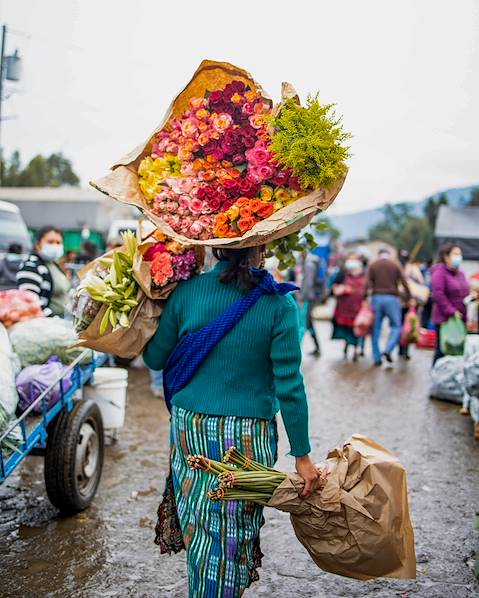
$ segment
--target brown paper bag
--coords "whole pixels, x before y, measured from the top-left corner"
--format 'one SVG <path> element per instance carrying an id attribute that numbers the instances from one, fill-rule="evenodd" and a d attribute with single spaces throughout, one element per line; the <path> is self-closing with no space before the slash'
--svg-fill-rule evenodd
<path id="1" fill-rule="evenodd" d="M 150 205 L 144 198 L 139 188 L 137 170 L 142 159 L 150 153 L 153 138 L 166 124 L 170 118 L 179 116 L 187 109 L 190 98 L 204 95 L 205 91 L 223 87 L 234 80 L 240 80 L 261 93 L 264 99 L 272 103 L 261 87 L 248 72 L 228 63 L 204 60 L 199 67 L 188 84 L 172 102 L 160 124 L 145 142 L 141 144 L 112 166 L 112 173 L 100 179 L 89 182 L 93 187 L 105 194 L 119 201 L 137 206 L 166 235 L 185 244 L 203 245 L 215 247 L 231 247 L 238 248 L 261 245 L 298 231 L 307 226 L 318 212 L 326 210 L 332 203 L 342 188 L 345 178 L 339 179 L 332 189 L 318 189 L 276 212 L 268 218 L 259 222 L 242 237 L 232 238 L 214 238 L 207 240 L 190 239 L 176 232 L 152 211 Z M 282 83 L 282 99 L 298 97 L 293 87 L 287 83 Z"/>
<path id="2" fill-rule="evenodd" d="M 406 471 L 396 457 L 382 446 L 361 435 L 354 435 L 344 446 L 342 450 L 336 449 L 329 453 L 326 463 L 331 469 L 326 485 L 320 493 L 314 493 L 306 499 L 300 499 L 299 494 L 304 484 L 302 479 L 296 474 L 291 474 L 275 491 L 267 505 L 290 513 L 295 534 L 318 566 L 325 571 L 362 580 L 380 577 L 414 579 L 416 575 L 414 536 L 408 509 L 407 482 Z"/>
<path id="3" fill-rule="evenodd" d="M 105 335 L 99 335 L 100 323 L 107 308 L 104 304 L 93 321 L 86 330 L 80 333 L 78 345 L 87 347 L 98 351 L 113 354 L 125 358 L 134 358 L 142 352 L 146 344 L 156 331 L 158 324 L 158 320 L 163 308 L 163 302 L 153 301 L 144 295 L 139 303 L 130 314 L 130 325 L 126 328 L 121 327 L 113 332 L 110 324 Z"/>

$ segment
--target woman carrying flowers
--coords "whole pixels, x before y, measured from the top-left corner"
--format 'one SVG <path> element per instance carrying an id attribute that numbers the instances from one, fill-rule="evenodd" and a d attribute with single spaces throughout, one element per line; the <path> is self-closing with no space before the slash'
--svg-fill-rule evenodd
<path id="1" fill-rule="evenodd" d="M 220 460 L 225 451 L 234 445 L 248 457 L 269 466 L 275 464 L 277 451 L 276 411 L 281 410 L 297 471 L 305 480 L 305 495 L 312 493 L 319 475 L 309 457 L 308 410 L 302 376 L 300 372 L 301 355 L 296 304 L 288 293 L 290 285 L 277 285 L 265 270 L 256 270 L 263 260 L 264 248 L 214 250 L 219 263 L 209 272 L 180 283 L 167 302 L 157 330 L 144 352 L 144 360 L 151 369 L 165 369 L 165 382 L 183 340 L 190 348 L 198 341 L 197 348 L 180 355 L 176 363 L 180 365 L 171 388 L 171 469 L 174 492 L 183 541 L 186 548 L 190 597 L 240 596 L 258 576 L 256 569 L 260 565 L 259 534 L 263 521 L 262 506 L 248 501 L 213 502 L 206 496 L 215 477 L 209 473 L 189 468 L 187 456 L 200 453 L 211 459 Z M 183 384 L 176 384 L 193 361 L 199 362 Z M 209 352 L 197 359 L 203 345 L 208 345 Z M 183 368 L 180 357 L 186 357 Z"/>

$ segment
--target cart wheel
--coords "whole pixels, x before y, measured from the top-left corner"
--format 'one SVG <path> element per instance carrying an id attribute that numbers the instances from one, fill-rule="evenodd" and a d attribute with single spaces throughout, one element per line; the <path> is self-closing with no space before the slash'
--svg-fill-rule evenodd
<path id="1" fill-rule="evenodd" d="M 63 411 L 58 416 L 50 425 L 48 432 L 44 471 L 47 494 L 52 504 L 65 514 L 70 514 L 83 510 L 89 506 L 95 495 L 101 477 L 104 449 L 104 436 L 102 419 L 98 406 L 90 400 L 82 400 L 77 402 L 71 412 Z"/>

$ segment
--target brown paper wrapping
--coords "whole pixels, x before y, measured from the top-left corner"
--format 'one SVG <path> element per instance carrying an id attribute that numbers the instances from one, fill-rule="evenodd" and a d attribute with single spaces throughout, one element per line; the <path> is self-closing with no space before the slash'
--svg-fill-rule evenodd
<path id="1" fill-rule="evenodd" d="M 416 579 L 416 566 L 414 536 L 408 509 L 407 478 L 405 469 L 394 455 L 377 443 L 361 435 L 355 435 L 347 441 L 342 450 L 336 449 L 328 454 L 327 463 L 331 469 L 325 488 L 305 499 L 298 497 L 304 483 L 297 474 L 292 474 L 279 486 L 267 505 L 289 513 L 296 536 L 307 550 L 315 563 L 323 570 L 340 575 L 362 580 L 380 577 Z"/>
<path id="2" fill-rule="evenodd" d="M 220 88 L 234 80 L 241 80 L 260 92 L 266 100 L 270 101 L 261 87 L 248 72 L 228 63 L 204 60 L 199 67 L 188 84 L 173 101 L 169 107 L 162 121 L 148 139 L 113 165 L 111 174 L 90 183 L 94 188 L 119 201 L 137 206 L 160 230 L 168 236 L 184 244 L 204 245 L 215 247 L 233 247 L 238 248 L 261 245 L 298 231 L 307 226 L 318 212 L 326 210 L 332 203 L 342 188 L 345 178 L 340 179 L 331 189 L 318 189 L 276 212 L 267 219 L 257 223 L 251 230 L 241 237 L 225 239 L 215 238 L 204 240 L 191 239 L 177 233 L 152 212 L 148 203 L 144 198 L 139 188 L 137 170 L 142 159 L 150 153 L 152 139 L 165 125 L 171 117 L 180 116 L 187 108 L 190 98 L 197 96 L 203 96 L 206 90 Z M 294 88 L 288 83 L 282 83 L 282 98 L 298 98 Z"/>
<path id="3" fill-rule="evenodd" d="M 113 332 L 110 323 L 105 335 L 99 335 L 100 323 L 107 308 L 104 304 L 93 321 L 86 330 L 80 333 L 78 345 L 87 347 L 98 351 L 113 354 L 125 358 L 134 358 L 142 352 L 146 344 L 156 331 L 158 324 L 158 320 L 164 305 L 158 301 L 153 301 L 143 294 L 139 303 L 129 315 L 130 323 L 128 328 L 120 327 Z"/>

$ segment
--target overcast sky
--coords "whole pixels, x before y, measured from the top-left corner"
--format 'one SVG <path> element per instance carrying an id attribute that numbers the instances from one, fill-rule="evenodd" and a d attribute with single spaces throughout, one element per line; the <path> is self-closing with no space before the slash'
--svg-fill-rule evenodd
<path id="1" fill-rule="evenodd" d="M 291 81 L 302 97 L 319 89 L 322 100 L 337 103 L 337 112 L 343 115 L 345 128 L 353 133 L 350 173 L 334 211 L 350 212 L 391 202 L 420 198 L 444 188 L 479 183 L 479 0 L 335 0 L 321 0 L 216 2 L 143 0 L 0 0 L 0 19 L 11 29 L 7 39 L 7 54 L 18 48 L 24 61 L 22 83 L 7 85 L 7 91 L 15 91 L 4 103 L 4 116 L 16 116 L 2 123 L 2 140 L 7 154 L 18 147 L 25 161 L 35 154 L 61 151 L 71 159 L 84 185 L 144 139 L 154 129 L 174 95 L 185 85 L 203 58 L 229 61 L 250 71 L 276 101 L 279 97 L 281 81 Z"/>

